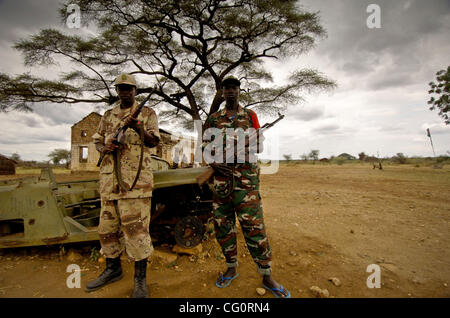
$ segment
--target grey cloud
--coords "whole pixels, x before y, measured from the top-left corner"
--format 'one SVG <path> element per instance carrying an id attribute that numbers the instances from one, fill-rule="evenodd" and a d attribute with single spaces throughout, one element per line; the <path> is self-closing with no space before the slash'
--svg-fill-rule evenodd
<path id="1" fill-rule="evenodd" d="M 399 1 L 381 0 L 375 1 L 381 8 L 381 29 L 369 29 L 366 25 L 366 20 L 369 15 L 366 11 L 367 5 L 375 2 L 370 0 L 336 0 L 314 1 L 303 1 L 310 10 L 320 10 L 322 21 L 328 32 L 328 38 L 318 46 L 318 51 L 325 51 L 331 56 L 340 58 L 352 56 L 355 51 L 359 52 L 363 51 L 375 53 L 385 50 L 403 49 L 406 44 L 416 44 L 420 38 L 426 35 L 447 29 L 446 20 L 450 13 L 450 4 L 447 0 L 415 1 L 397 0 Z M 405 3 L 411 3 L 406 10 Z"/>
<path id="2" fill-rule="evenodd" d="M 24 0 L 18 1 L 8 0 L 0 1 L 0 41 L 13 42 L 18 40 L 22 35 L 35 32 L 42 28 L 53 26 L 63 25 L 58 14 L 58 10 L 62 1 L 56 0 L 41 0 L 37 1 L 33 0 Z"/>
<path id="3" fill-rule="evenodd" d="M 375 90 L 379 90 L 387 88 L 391 88 L 395 87 L 404 86 L 410 84 L 414 82 L 413 79 L 410 74 L 391 74 L 388 72 L 383 72 L 383 74 L 378 76 L 374 77 L 374 80 L 369 82 L 367 86 L 372 89 Z"/>
<path id="4" fill-rule="evenodd" d="M 372 72 L 373 68 L 370 63 L 362 63 L 358 61 L 357 61 L 352 60 L 348 62 L 344 62 L 341 67 L 341 68 L 345 73 L 350 74 L 356 74 Z"/>
<path id="5" fill-rule="evenodd" d="M 41 127 L 42 125 L 42 123 L 37 119 L 31 116 L 23 116 L 22 119 L 22 121 L 26 126 L 31 127 Z"/>
<path id="6" fill-rule="evenodd" d="M 316 134 L 332 134 L 340 130 L 340 126 L 336 124 L 325 124 L 323 125 L 312 129 L 312 132 Z"/>
<path id="7" fill-rule="evenodd" d="M 378 129 L 378 131 L 383 132 L 395 132 L 404 131 L 404 128 L 403 128 L 396 126 L 383 126 Z"/>
<path id="8" fill-rule="evenodd" d="M 33 112 L 41 117 L 46 123 L 50 125 L 65 124 L 70 124 L 72 125 L 80 120 L 85 116 L 92 111 L 93 106 L 91 105 L 80 104 L 72 106 L 61 104 L 36 104 L 33 108 Z"/>
<path id="9" fill-rule="evenodd" d="M 305 8 L 312 11 L 319 10 L 322 23 L 328 33 L 328 38 L 319 42 L 315 51 L 319 55 L 325 57 L 329 64 L 346 75 L 354 76 L 353 81 L 369 83 L 367 87 L 375 90 L 383 88 L 409 85 L 413 80 L 418 81 L 422 70 L 431 67 L 430 57 L 443 55 L 450 50 L 448 38 L 450 15 L 450 1 L 446 0 L 421 1 L 415 0 L 400 0 L 396 1 L 382 0 L 373 1 L 369 0 L 328 0 L 320 1 L 304 0 Z M 366 20 L 369 15 L 366 11 L 367 6 L 373 2 L 381 6 L 381 29 L 369 29 L 366 25 Z M 436 46 L 425 46 L 429 43 L 436 43 Z M 394 71 L 401 72 L 392 78 Z"/>
<path id="10" fill-rule="evenodd" d="M 2 123 L 0 127 L 0 145 L 12 145 L 35 144 L 39 144 L 47 142 L 65 142 L 70 141 L 70 125 L 66 124 L 62 125 L 46 125 L 43 119 L 38 115 L 31 113 L 26 114 L 15 112 L 10 112 L 8 113 L 0 113 L 0 122 Z"/>
<path id="11" fill-rule="evenodd" d="M 42 127 L 43 122 L 41 118 L 37 115 L 32 113 L 28 113 L 10 112 L 6 118 L 15 123 L 17 128 L 17 124 L 21 124 L 26 127 L 33 128 L 37 128 Z"/>
<path id="12" fill-rule="evenodd" d="M 311 129 L 311 133 L 314 135 L 321 136 L 332 136 L 333 138 L 344 137 L 349 137 L 353 135 L 358 132 L 359 129 L 353 125 L 342 125 L 338 123 L 330 121 L 331 122 L 324 123 L 315 127 Z"/>
<path id="13" fill-rule="evenodd" d="M 323 107 L 310 107 L 308 108 L 304 108 L 296 109 L 292 110 L 289 114 L 292 118 L 304 121 L 311 121 L 315 119 L 317 119 L 324 116 L 324 112 Z"/>
<path id="14" fill-rule="evenodd" d="M 0 143 L 0 145 L 4 144 L 5 145 L 17 145 L 35 143 L 42 143 L 50 141 L 53 142 L 63 142 L 70 141 L 70 135 L 65 135 L 50 131 L 37 131 L 33 135 L 32 133 L 28 134 L 8 134 L 3 137 Z"/>

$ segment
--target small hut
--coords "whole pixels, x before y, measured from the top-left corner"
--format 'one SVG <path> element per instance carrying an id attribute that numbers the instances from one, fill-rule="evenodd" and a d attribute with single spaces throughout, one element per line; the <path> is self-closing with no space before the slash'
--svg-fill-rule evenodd
<path id="1" fill-rule="evenodd" d="M 15 173 L 15 166 L 17 163 L 16 161 L 9 158 L 5 156 L 1 155 L 0 156 L 0 175 L 14 175 Z"/>

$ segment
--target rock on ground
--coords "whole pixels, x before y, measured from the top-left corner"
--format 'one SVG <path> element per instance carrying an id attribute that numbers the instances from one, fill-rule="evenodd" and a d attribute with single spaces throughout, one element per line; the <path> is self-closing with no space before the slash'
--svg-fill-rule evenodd
<path id="1" fill-rule="evenodd" d="M 329 298 L 329 293 L 327 289 L 322 289 L 317 286 L 312 286 L 310 289 L 314 296 L 318 298 Z"/>
<path id="2" fill-rule="evenodd" d="M 263 288 L 256 288 L 256 291 L 258 295 L 262 296 L 266 294 L 266 290 Z"/>
<path id="3" fill-rule="evenodd" d="M 155 249 L 153 254 L 153 258 L 160 261 L 161 263 L 165 264 L 169 264 L 175 262 L 177 259 L 177 254 L 172 253 L 159 250 Z"/>
<path id="4" fill-rule="evenodd" d="M 331 281 L 334 285 L 338 287 L 341 286 L 341 283 L 339 279 L 335 277 L 331 277 L 330 279 L 329 277 L 329 281 Z"/>

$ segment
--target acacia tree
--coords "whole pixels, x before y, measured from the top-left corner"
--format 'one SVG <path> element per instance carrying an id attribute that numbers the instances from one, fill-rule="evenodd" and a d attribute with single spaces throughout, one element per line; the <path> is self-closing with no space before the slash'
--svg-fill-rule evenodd
<path id="1" fill-rule="evenodd" d="M 437 100 L 433 95 L 428 102 L 429 105 L 431 105 L 430 110 L 439 109 L 439 114 L 444 120 L 446 124 L 450 124 L 450 119 L 448 113 L 450 110 L 450 100 L 449 96 L 450 92 L 450 66 L 448 66 L 446 70 L 441 70 L 436 73 L 436 83 L 432 82 L 429 83 L 430 89 L 428 92 L 430 94 L 438 94 Z"/>
<path id="2" fill-rule="evenodd" d="M 64 161 L 66 165 L 66 167 L 69 167 L 71 154 L 70 155 L 70 151 L 65 149 L 55 149 L 49 153 L 48 157 L 52 160 L 53 164 L 57 165 L 58 164 L 62 161 Z"/>
<path id="3" fill-rule="evenodd" d="M 363 152 L 362 152 L 358 154 L 359 158 L 360 161 L 364 161 L 367 157 L 367 155 Z"/>
<path id="4" fill-rule="evenodd" d="M 20 156 L 18 153 L 13 153 L 10 157 L 10 159 L 15 160 L 13 161 L 19 162 L 21 161 L 21 157 Z"/>
<path id="5" fill-rule="evenodd" d="M 161 120 L 178 120 L 184 124 L 200 119 L 204 120 L 218 109 L 223 101 L 220 83 L 229 74 L 241 79 L 241 105 L 270 115 L 299 102 L 304 91 L 327 89 L 334 87 L 335 83 L 316 70 L 292 68 L 285 85 L 269 86 L 273 79 L 270 70 L 265 66 L 264 61 L 302 54 L 311 49 L 318 38 L 324 37 L 326 33 L 320 24 L 318 13 L 305 12 L 295 0 L 156 0 L 77 0 L 69 2 L 80 6 L 83 24 L 94 24 L 99 34 L 88 37 L 69 35 L 55 29 L 44 29 L 29 38 L 19 40 L 14 47 L 23 53 L 25 66 L 50 65 L 65 59 L 73 69 L 60 74 L 58 79 L 53 81 L 25 74 L 12 76 L 0 72 L 0 112 L 12 109 L 31 110 L 34 103 L 43 102 L 66 103 L 113 103 L 117 98 L 112 87 L 114 78 L 123 71 L 137 75 L 139 84 L 138 95 L 148 93 L 154 86 L 156 90 L 151 100 L 152 106 L 161 106 L 159 114 Z M 63 21 L 70 15 L 67 3 L 60 8 L 60 14 Z"/>
<path id="6" fill-rule="evenodd" d="M 318 160 L 319 158 L 319 150 L 311 150 L 309 154 L 308 153 L 308 158 L 309 158 L 314 161 Z"/>

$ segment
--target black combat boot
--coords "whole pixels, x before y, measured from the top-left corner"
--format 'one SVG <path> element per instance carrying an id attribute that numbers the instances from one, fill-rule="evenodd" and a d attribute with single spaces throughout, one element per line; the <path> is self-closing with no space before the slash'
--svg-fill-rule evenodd
<path id="1" fill-rule="evenodd" d="M 94 280 L 86 284 L 85 291 L 88 292 L 94 291 L 110 283 L 120 280 L 123 276 L 120 259 L 120 256 L 115 258 L 106 258 L 106 268 L 100 276 Z"/>
<path id="2" fill-rule="evenodd" d="M 147 298 L 148 296 L 148 290 L 146 284 L 146 277 L 147 259 L 142 259 L 144 260 L 136 261 L 135 264 L 134 285 L 134 288 L 132 296 L 134 298 Z"/>

